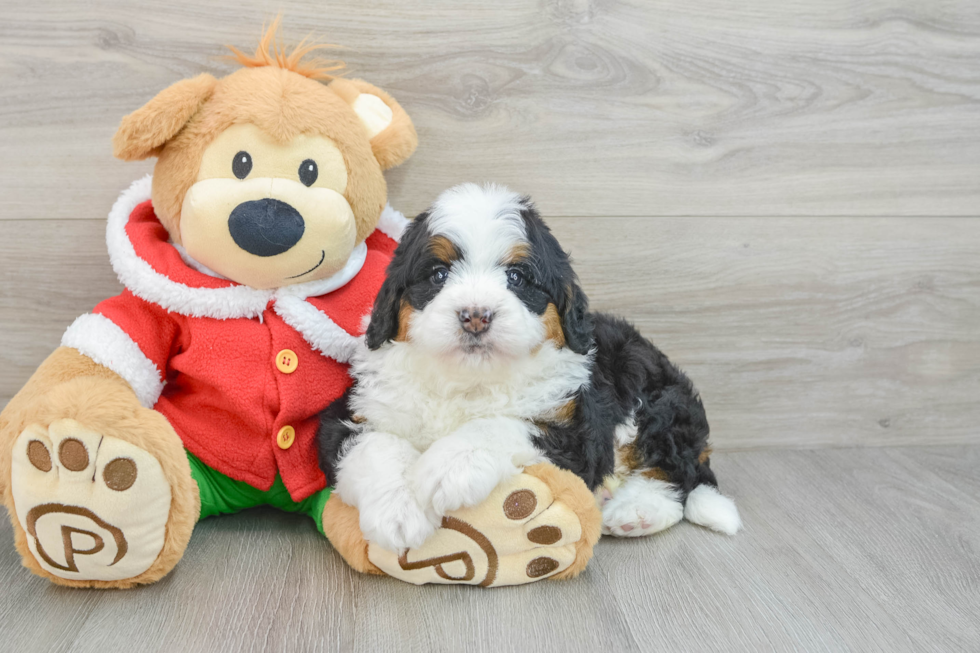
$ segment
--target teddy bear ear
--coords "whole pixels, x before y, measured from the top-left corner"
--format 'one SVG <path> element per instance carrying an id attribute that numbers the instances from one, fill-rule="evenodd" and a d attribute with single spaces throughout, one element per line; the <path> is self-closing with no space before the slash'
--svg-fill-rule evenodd
<path id="1" fill-rule="evenodd" d="M 113 150 L 116 157 L 127 161 L 144 159 L 148 157 L 158 155 L 164 144 L 175 136 L 210 97 L 218 80 L 208 74 L 202 74 L 195 77 L 179 81 L 166 88 L 141 108 L 124 117 L 113 139 Z"/>
<path id="2" fill-rule="evenodd" d="M 349 104 L 359 117 L 367 132 L 374 155 L 384 170 L 397 166 L 406 160 L 416 149 L 418 139 L 414 126 L 404 109 L 387 93 L 363 80 L 338 78 L 332 81 L 328 87 Z"/>

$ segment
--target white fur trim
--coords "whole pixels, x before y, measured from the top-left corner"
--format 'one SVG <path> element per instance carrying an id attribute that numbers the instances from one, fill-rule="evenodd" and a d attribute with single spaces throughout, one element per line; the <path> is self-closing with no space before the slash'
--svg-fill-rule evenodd
<path id="1" fill-rule="evenodd" d="M 386 204 L 379 221 L 377 229 L 397 242 L 400 242 L 402 236 L 410 221 L 400 212 L 392 208 L 390 204 Z"/>
<path id="2" fill-rule="evenodd" d="M 218 289 L 194 288 L 176 282 L 155 271 L 147 262 L 138 256 L 125 231 L 125 227 L 134 208 L 151 197 L 152 177 L 148 175 L 134 183 L 120 195 L 109 214 L 106 237 L 111 264 L 121 283 L 138 297 L 162 307 L 166 310 L 193 317 L 210 317 L 220 319 L 244 317 L 251 318 L 261 314 L 272 297 L 272 291 L 259 290 L 244 286 L 234 286 Z"/>
<path id="3" fill-rule="evenodd" d="M 324 313 L 300 297 L 287 296 L 279 299 L 274 306 L 274 311 L 288 324 L 299 332 L 310 345 L 324 354 L 342 363 L 346 363 L 350 360 L 358 346 L 359 340 L 345 331 Z"/>
<path id="4" fill-rule="evenodd" d="M 86 314 L 77 318 L 64 334 L 61 342 L 62 346 L 73 348 L 97 363 L 110 369 L 129 383 L 144 407 L 152 408 L 161 394 L 164 385 L 161 373 L 153 362 L 145 356 L 137 344 L 118 326 L 106 317 L 96 314 Z"/>
<path id="5" fill-rule="evenodd" d="M 344 268 L 330 278 L 292 285 L 273 290 L 261 290 L 239 285 L 216 289 L 194 288 L 174 281 L 155 271 L 150 264 L 138 256 L 125 230 L 134 207 L 151 198 L 152 177 L 148 175 L 134 183 L 120 195 L 109 214 L 106 235 L 111 264 L 121 283 L 137 296 L 172 312 L 192 317 L 209 317 L 219 319 L 260 317 L 270 301 L 285 297 L 303 298 L 327 294 L 345 285 L 359 273 L 366 259 L 367 247 L 364 243 L 355 248 Z M 397 241 L 408 222 L 403 215 L 386 205 L 379 228 Z M 195 261 L 180 246 L 174 245 L 184 262 L 196 270 L 217 278 L 223 277 Z"/>
<path id="6" fill-rule="evenodd" d="M 689 521 L 729 535 L 735 534 L 742 526 L 741 518 L 735 504 L 731 499 L 720 494 L 716 488 L 702 483 L 689 493 L 685 505 L 684 516 Z"/>

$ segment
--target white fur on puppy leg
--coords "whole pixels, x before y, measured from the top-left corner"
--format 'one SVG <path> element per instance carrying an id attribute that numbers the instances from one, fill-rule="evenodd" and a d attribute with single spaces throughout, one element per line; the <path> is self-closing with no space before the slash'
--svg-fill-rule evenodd
<path id="1" fill-rule="evenodd" d="M 408 468 L 418 459 L 419 453 L 405 440 L 386 433 L 371 432 L 359 436 L 355 444 L 339 462 L 335 490 L 342 500 L 359 509 L 360 528 L 366 539 L 392 551 L 418 547 L 434 532 L 435 527 L 426 516 L 408 485 L 406 476 Z"/>
<path id="2" fill-rule="evenodd" d="M 679 522 L 683 517 L 683 506 L 680 502 L 677 490 L 669 483 L 640 476 L 632 476 L 620 487 L 616 490 L 612 498 L 602 506 L 603 522 L 602 533 L 622 537 L 639 537 L 662 531 Z"/>
<path id="3" fill-rule="evenodd" d="M 378 496 L 367 502 L 359 508 L 360 514 L 359 524 L 365 539 L 391 551 L 398 551 L 419 547 L 431 536 L 435 529 L 418 504 L 413 494 L 408 489 L 404 488 Z"/>
<path id="4" fill-rule="evenodd" d="M 500 482 L 518 473 L 521 467 L 541 462 L 544 458 L 531 442 L 529 428 L 526 422 L 510 418 L 482 418 L 468 422 L 449 436 L 439 439 L 423 453 L 411 475 L 417 498 L 431 519 L 439 519 L 448 512 L 464 507 L 471 507 L 483 502 Z"/>
<path id="5" fill-rule="evenodd" d="M 716 488 L 702 483 L 694 489 L 688 496 L 685 506 L 684 515 L 687 520 L 694 523 L 732 536 L 740 529 L 742 524 L 739 513 L 734 503 L 731 499 L 720 494 Z"/>
<path id="6" fill-rule="evenodd" d="M 501 481 L 520 472 L 512 462 L 511 458 L 500 453 L 472 447 L 464 441 L 445 438 L 439 441 L 423 454 L 412 474 L 413 481 L 420 503 L 431 512 L 430 519 L 440 518 L 448 512 L 463 507 L 472 507 L 484 500 Z"/>

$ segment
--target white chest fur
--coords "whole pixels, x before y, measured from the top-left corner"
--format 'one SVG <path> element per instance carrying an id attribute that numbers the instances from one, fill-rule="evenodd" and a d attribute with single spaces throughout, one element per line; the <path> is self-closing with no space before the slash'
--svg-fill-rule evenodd
<path id="1" fill-rule="evenodd" d="M 390 433 L 409 441 L 418 451 L 424 451 L 435 441 L 450 434 L 465 423 L 479 418 L 502 417 L 530 420 L 545 418 L 567 402 L 571 395 L 590 380 L 591 368 L 590 358 L 565 349 L 555 349 L 549 342 L 527 357 L 490 364 L 481 362 L 462 366 L 456 361 L 446 361 L 422 355 L 408 343 L 392 342 L 375 351 L 360 349 L 352 361 L 352 373 L 358 381 L 351 402 L 352 413 L 365 419 L 367 430 Z"/>

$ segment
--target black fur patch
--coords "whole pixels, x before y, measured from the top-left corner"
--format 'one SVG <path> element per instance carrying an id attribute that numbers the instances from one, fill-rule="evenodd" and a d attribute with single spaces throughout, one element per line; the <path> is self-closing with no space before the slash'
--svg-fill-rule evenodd
<path id="1" fill-rule="evenodd" d="M 594 491 L 615 466 L 614 434 L 616 427 L 634 417 L 638 432 L 633 445 L 643 468 L 660 468 L 684 496 L 700 483 L 718 485 L 708 463 L 699 464 L 698 459 L 708 442 L 709 427 L 701 401 L 691 381 L 659 350 L 626 321 L 604 314 L 591 314 L 595 352 L 591 383 L 580 390 L 576 398 L 576 411 L 570 424 L 547 423 L 542 425 L 543 434 L 536 443 L 556 465 L 574 472 Z"/>
<path id="2" fill-rule="evenodd" d="M 590 349 L 592 328 L 591 318 L 587 311 L 588 300 L 581 288 L 568 256 L 542 219 L 530 199 L 525 197 L 521 200 L 524 207 L 520 213 L 524 222 L 530 252 L 525 259 L 512 265 L 521 271 L 526 280 L 522 286 L 510 288 L 528 309 L 538 315 L 542 315 L 550 304 L 554 304 L 560 317 L 567 347 L 582 355 Z"/>
<path id="3" fill-rule="evenodd" d="M 345 423 L 350 421 L 352 416 L 348 407 L 352 389 L 349 388 L 341 397 L 336 400 L 320 413 L 320 424 L 317 436 L 317 442 L 319 457 L 319 464 L 327 479 L 328 486 L 333 486 L 336 482 L 336 470 L 344 445 L 348 439 L 356 436 L 358 432 Z"/>

